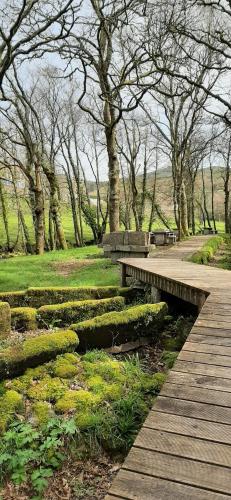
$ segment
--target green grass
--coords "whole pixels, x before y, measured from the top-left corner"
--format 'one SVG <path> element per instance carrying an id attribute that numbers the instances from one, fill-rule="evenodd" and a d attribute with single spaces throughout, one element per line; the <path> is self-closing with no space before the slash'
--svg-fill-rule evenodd
<path id="1" fill-rule="evenodd" d="M 82 248 L 71 249 L 64 251 L 55 251 L 46 253 L 42 256 L 21 256 L 0 260 L 0 291 L 7 291 L 22 290 L 29 287 L 50 286 L 88 286 L 93 285 L 98 286 L 119 285 L 119 268 L 108 259 L 103 258 L 102 250 L 93 245 Z M 81 259 L 88 259 L 90 265 L 75 269 L 67 276 L 61 275 L 56 266 L 57 264 L 68 263 L 68 261 L 78 260 Z M 92 257 L 94 259 L 91 264 Z"/>

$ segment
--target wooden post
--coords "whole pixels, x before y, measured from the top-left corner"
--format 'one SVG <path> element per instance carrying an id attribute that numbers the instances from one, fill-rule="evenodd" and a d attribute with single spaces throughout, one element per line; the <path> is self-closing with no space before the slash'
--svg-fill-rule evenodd
<path id="1" fill-rule="evenodd" d="M 125 287 L 127 286 L 126 281 L 126 264 L 123 264 L 122 262 L 121 267 L 121 287 Z"/>

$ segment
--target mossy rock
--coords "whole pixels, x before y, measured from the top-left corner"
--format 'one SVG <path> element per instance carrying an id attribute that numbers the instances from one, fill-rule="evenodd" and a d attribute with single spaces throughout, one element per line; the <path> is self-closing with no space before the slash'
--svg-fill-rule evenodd
<path id="1" fill-rule="evenodd" d="M 28 307 L 20 307 L 16 308 L 12 308 L 11 311 L 11 326 L 16 330 L 21 331 L 36 330 L 38 327 L 36 316 L 37 312 L 36 309 Z"/>
<path id="2" fill-rule="evenodd" d="M 0 398 L 0 431 L 1 433 L 5 430 L 7 425 L 13 418 L 15 414 L 16 410 L 20 409 L 22 406 L 22 397 L 19 393 L 14 390 L 7 390 L 5 394 L 1 397 Z"/>
<path id="3" fill-rule="evenodd" d="M 22 307 L 26 305 L 26 291 L 13 291 L 11 292 L 0 292 L 0 301 L 7 302 L 10 306 L 11 307 Z"/>
<path id="4" fill-rule="evenodd" d="M 45 401 L 38 401 L 34 403 L 32 407 L 33 415 L 35 419 L 35 423 L 39 426 L 43 426 L 47 424 L 50 418 L 52 418 L 54 415 L 51 404 Z"/>
<path id="5" fill-rule="evenodd" d="M 45 304 L 49 305 L 63 303 L 68 301 L 72 301 L 96 299 L 101 299 L 113 297 L 119 295 L 120 287 L 111 286 L 107 286 L 101 287 L 93 286 L 89 287 L 32 287 L 27 290 L 26 295 L 26 300 L 30 306 L 38 308 Z"/>
<path id="6" fill-rule="evenodd" d="M 58 304 L 41 306 L 37 311 L 37 317 L 39 325 L 43 327 L 49 327 L 50 324 L 55 323 L 59 326 L 64 327 L 69 325 L 74 322 L 78 322 L 87 319 L 103 314 L 109 311 L 118 311 L 123 309 L 125 305 L 125 301 L 123 297 L 116 296 L 111 298 L 95 300 L 74 301 Z"/>
<path id="7" fill-rule="evenodd" d="M 220 236 L 214 236 L 207 240 L 206 242 L 199 251 L 195 252 L 189 259 L 191 262 L 199 264 L 203 264 L 205 265 L 209 263 L 219 248 L 224 242 L 224 237 Z"/>
<path id="8" fill-rule="evenodd" d="M 22 373 L 29 367 L 33 367 L 55 358 L 59 354 L 72 351 L 76 349 L 78 345 L 78 337 L 72 330 L 61 330 L 48 333 L 43 333 L 35 337 L 29 338 L 13 346 L 8 347 L 0 352 L 0 380 L 10 376 L 14 376 Z"/>
<path id="9" fill-rule="evenodd" d="M 11 314 L 10 305 L 6 302 L 0 302 L 0 339 L 6 338 L 10 333 L 11 329 Z"/>
<path id="10" fill-rule="evenodd" d="M 89 320 L 74 324 L 69 327 L 77 333 L 80 342 L 79 349 L 83 351 L 91 348 L 104 347 L 110 347 L 115 344 L 119 344 L 124 343 L 142 336 L 152 336 L 158 340 L 160 329 L 164 322 L 164 318 L 167 312 L 167 307 L 166 303 L 161 302 L 157 304 L 147 304 L 130 307 L 124 311 L 107 313 Z"/>

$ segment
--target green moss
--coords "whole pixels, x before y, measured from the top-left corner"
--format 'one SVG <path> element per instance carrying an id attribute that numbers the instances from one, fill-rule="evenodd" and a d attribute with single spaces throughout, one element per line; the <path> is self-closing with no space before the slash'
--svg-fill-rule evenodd
<path id="1" fill-rule="evenodd" d="M 70 359 L 63 357 L 58 357 L 56 361 L 53 364 L 53 371 L 55 375 L 55 376 L 63 378 L 70 378 L 75 376 L 78 372 L 78 366 L 76 366 L 78 362 L 78 358 L 73 355 L 74 359 L 71 361 Z"/>
<path id="2" fill-rule="evenodd" d="M 29 398 L 41 401 L 55 401 L 62 397 L 65 393 L 68 387 L 66 382 L 57 377 L 51 377 L 47 375 L 42 379 L 37 382 L 37 383 L 32 385 L 27 391 L 27 395 Z"/>
<path id="3" fill-rule="evenodd" d="M 15 346 L 11 346 L 3 350 L 0 354 L 0 377 L 5 378 L 10 375 L 14 375 L 22 373 L 29 367 L 32 367 L 49 360 L 64 352 L 74 350 L 78 345 L 78 339 L 73 331 L 58 330 L 60 331 L 57 331 L 39 335 L 35 337 L 27 339 Z"/>
<path id="4" fill-rule="evenodd" d="M 70 390 L 65 393 L 63 397 L 58 400 L 56 404 L 56 411 L 63 413 L 71 411 L 80 409 L 81 410 L 88 408 L 93 408 L 99 404 L 102 398 L 98 395 L 95 395 L 83 389 L 77 390 L 79 391 L 74 390 Z"/>
<path id="5" fill-rule="evenodd" d="M 49 420 L 52 415 L 52 411 L 51 406 L 49 403 L 41 401 L 37 401 L 39 402 L 34 403 L 32 407 L 33 414 L 35 417 L 36 421 L 39 426 L 43 426 L 47 424 Z"/>
<path id="6" fill-rule="evenodd" d="M 119 382 L 123 383 L 125 380 L 125 375 L 123 375 L 123 366 L 118 361 L 109 359 L 106 361 L 92 363 L 94 362 L 90 363 L 85 361 L 83 363 L 84 372 L 86 377 L 89 378 L 96 375 L 100 375 L 104 381 L 109 382 Z"/>
<path id="7" fill-rule="evenodd" d="M 18 307 L 25 306 L 26 295 L 26 291 L 14 291 L 10 292 L 0 292 L 0 301 L 7 302 L 9 303 L 10 307 Z"/>
<path id="8" fill-rule="evenodd" d="M 21 331 L 34 330 L 38 327 L 36 319 L 36 313 L 37 313 L 36 309 L 28 307 L 19 307 L 17 308 L 12 308 L 11 311 L 11 324 L 14 329 Z"/>
<path id="9" fill-rule="evenodd" d="M 81 430 L 92 430 L 97 428 L 101 426 L 106 416 L 102 411 L 103 410 L 99 410 L 97 411 L 93 411 L 95 412 L 89 411 L 81 412 L 76 414 L 75 420 L 77 427 Z"/>
<path id="10" fill-rule="evenodd" d="M 8 337 L 9 334 L 11 329 L 11 313 L 9 304 L 6 302 L 0 302 L 0 339 L 2 339 Z"/>
<path id="11" fill-rule="evenodd" d="M 102 299 L 117 296 L 118 294 L 119 287 L 111 286 L 105 286 L 101 287 L 93 286 L 88 286 L 84 287 L 37 287 L 29 288 L 26 293 L 26 299 L 28 303 L 34 307 L 40 307 L 44 304 L 55 304 L 62 303 L 68 301 L 72 301 L 94 299 Z"/>
<path id="12" fill-rule="evenodd" d="M 43 306 L 38 309 L 37 314 L 39 324 L 48 326 L 53 322 L 57 322 L 61 326 L 66 326 L 75 321 L 81 321 L 85 319 L 91 318 L 97 315 L 103 314 L 108 311 L 118 311 L 124 308 L 125 303 L 124 298 L 120 297 L 113 297 L 111 298 L 96 300 L 73 301 L 60 304 L 50 305 Z"/>
<path id="13" fill-rule="evenodd" d="M 201 250 L 200 250 L 196 252 L 191 256 L 189 260 L 194 263 L 201 264 L 208 264 L 212 259 L 215 254 L 219 248 L 224 242 L 224 237 L 220 236 L 213 236 L 202 246 Z"/>
<path id="14" fill-rule="evenodd" d="M 78 335 L 80 342 L 80 350 L 86 350 L 87 348 L 102 347 L 109 347 L 115 343 L 119 344 L 141 336 L 151 335 L 157 339 L 159 338 L 159 334 L 160 328 L 163 324 L 167 309 L 167 305 L 163 302 L 156 304 L 144 304 L 131 307 L 122 312 L 110 312 L 86 321 L 71 325 L 71 327 Z"/>
<path id="15" fill-rule="evenodd" d="M 9 390 L 7 391 L 6 391 L 5 395 L 0 398 L 0 432 L 3 432 L 6 428 L 7 424 L 13 419 L 15 412 L 21 408 L 22 408 L 22 397 L 19 393 L 14 390 Z"/>
<path id="16" fill-rule="evenodd" d="M 120 383 L 114 383 L 110 384 L 105 382 L 105 380 L 100 376 L 98 374 L 87 379 L 87 383 L 88 387 L 94 394 L 98 394 L 106 400 L 113 400 L 117 399 L 122 395 L 123 389 Z"/>

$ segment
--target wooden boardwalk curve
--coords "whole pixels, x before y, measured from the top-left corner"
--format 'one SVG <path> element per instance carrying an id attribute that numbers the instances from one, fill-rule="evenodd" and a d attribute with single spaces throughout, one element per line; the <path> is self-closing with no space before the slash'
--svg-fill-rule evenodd
<path id="1" fill-rule="evenodd" d="M 122 259 L 123 275 L 127 274 L 135 277 L 198 305 L 199 315 L 161 391 L 121 469 L 113 482 L 107 500 L 129 499 L 144 500 L 222 500 L 231 499 L 231 272 L 207 266 L 201 266 L 179 260 L 193 251 L 188 248 L 197 249 L 206 238 L 194 238 L 164 253 L 157 252 L 157 258 L 145 259 Z"/>

